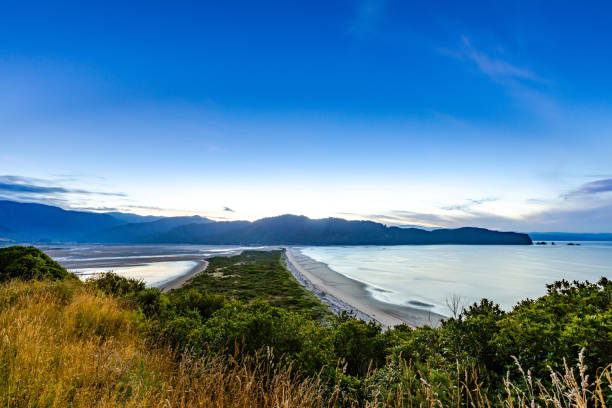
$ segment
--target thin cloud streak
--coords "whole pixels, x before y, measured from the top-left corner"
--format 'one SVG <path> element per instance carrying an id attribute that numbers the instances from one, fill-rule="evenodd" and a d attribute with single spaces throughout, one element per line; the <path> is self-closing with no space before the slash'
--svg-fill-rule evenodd
<path id="1" fill-rule="evenodd" d="M 596 194 L 608 192 L 612 191 L 612 177 L 607 179 L 597 180 L 592 182 L 586 183 L 579 188 L 562 196 L 566 199 L 579 196 L 583 196 Z"/>
<path id="2" fill-rule="evenodd" d="M 462 54 L 475 63 L 482 72 L 493 79 L 508 78 L 513 78 L 542 82 L 544 81 L 531 71 L 527 69 L 516 66 L 504 60 L 493 58 L 486 54 L 477 50 L 466 36 L 462 36 L 462 41 L 464 45 L 464 49 Z"/>
<path id="3" fill-rule="evenodd" d="M 43 184 L 52 184 L 52 181 L 11 175 L 0 176 L 0 192 L 12 193 L 37 195 L 44 194 L 69 194 L 94 195 L 118 197 L 126 197 L 126 194 L 122 193 L 105 192 L 80 189 L 76 189 L 68 188 L 56 185 L 40 185 Z"/>
<path id="4" fill-rule="evenodd" d="M 508 96 L 517 101 L 520 106 L 524 106 L 543 117 L 556 119 L 560 118 L 560 110 L 557 103 L 545 90 L 551 82 L 527 68 L 519 66 L 500 58 L 496 58 L 476 48 L 468 37 L 464 35 L 461 37 L 462 45 L 459 50 L 437 49 L 441 54 L 473 64 L 477 67 L 479 71 L 492 81 L 504 87 Z"/>
<path id="5" fill-rule="evenodd" d="M 490 202 L 498 201 L 498 198 L 486 198 L 482 199 L 467 199 L 468 202 L 463 204 L 459 204 L 441 207 L 444 210 L 451 211 L 455 210 L 456 211 L 470 211 L 474 207 L 485 203 Z"/>

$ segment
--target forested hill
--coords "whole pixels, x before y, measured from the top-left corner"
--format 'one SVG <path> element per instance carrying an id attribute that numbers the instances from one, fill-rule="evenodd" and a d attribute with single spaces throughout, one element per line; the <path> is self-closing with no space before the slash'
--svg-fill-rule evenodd
<path id="1" fill-rule="evenodd" d="M 146 242 L 153 243 L 239 244 L 258 245 L 387 245 L 410 244 L 524 244 L 528 245 L 532 243 L 528 235 L 518 233 L 493 231 L 477 228 L 442 229 L 431 231 L 413 228 L 388 227 L 382 224 L 369 221 L 349 221 L 337 218 L 313 219 L 302 216 L 285 215 L 277 217 L 266 218 L 253 222 L 222 222 L 210 224 L 191 224 L 178 227 L 167 232 L 150 237 Z"/>
<path id="2" fill-rule="evenodd" d="M 304 216 L 286 215 L 258 220 L 253 222 L 244 221 L 216 222 L 198 216 L 155 218 L 119 213 L 98 213 L 64 210 L 58 207 L 37 204 L 0 201 L 0 240 L 19 242 L 56 242 L 117 243 L 127 244 L 148 243 L 275 245 L 387 245 L 410 244 L 481 244 L 500 245 L 505 244 L 528 245 L 533 243 L 527 234 L 494 231 L 478 228 L 440 229 L 431 231 L 415 228 L 390 227 L 370 221 L 350 221 L 337 218 L 311 219 Z"/>
<path id="3" fill-rule="evenodd" d="M 4 200 L 0 200 L 0 223 L 5 229 L 0 228 L 0 238 L 6 240 L 10 239 L 15 241 L 30 242 L 45 240 L 57 242 L 73 241 L 87 233 L 123 224 L 124 222 L 107 214 L 96 213 L 81 211 L 68 211 L 58 207 L 33 203 L 24 203 Z"/>

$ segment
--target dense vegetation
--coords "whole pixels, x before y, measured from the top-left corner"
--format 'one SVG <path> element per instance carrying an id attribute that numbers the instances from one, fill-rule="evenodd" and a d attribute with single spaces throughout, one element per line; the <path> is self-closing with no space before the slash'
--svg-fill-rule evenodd
<path id="1" fill-rule="evenodd" d="M 36 279 L 55 279 L 74 278 L 74 275 L 70 274 L 59 264 L 43 252 L 33 247 L 29 247 L 11 246 L 13 247 L 0 248 L 0 282 L 4 282 L 16 278 L 27 280 Z"/>
<path id="2" fill-rule="evenodd" d="M 486 300 L 471 306 L 436 328 L 425 327 L 414 330 L 404 325 L 385 331 L 375 324 L 357 320 L 345 315 L 315 314 L 307 296 L 297 303 L 285 302 L 278 288 L 292 287 L 276 251 L 267 253 L 246 253 L 238 257 L 211 260 L 209 274 L 194 280 L 186 287 L 166 295 L 141 283 L 109 274 L 84 284 L 74 280 L 25 275 L 26 279 L 44 279 L 33 283 L 7 282 L 0 289 L 0 403 L 7 406 L 85 406 L 93 401 L 100 406 L 381 406 L 612 406 L 610 367 L 612 352 L 612 282 L 602 278 L 598 283 L 558 282 L 549 286 L 547 295 L 535 300 L 525 300 L 508 313 Z M 36 250 L 29 248 L 12 248 L 13 254 Z M 261 274 L 263 283 L 245 285 Z M 255 290 L 277 305 L 257 298 Z M 228 282 L 236 279 L 238 291 Z"/>
<path id="3" fill-rule="evenodd" d="M 186 291 L 209 291 L 226 296 L 231 299 L 247 303 L 257 299 L 266 300 L 270 305 L 281 307 L 289 311 L 302 312 L 309 314 L 316 319 L 322 318 L 330 313 L 326 307 L 310 292 L 301 285 L 295 279 L 279 261 L 282 255 L 281 250 L 267 252 L 259 251 L 247 251 L 238 256 L 230 257 L 216 257 L 209 260 L 209 264 L 205 272 L 200 274 L 189 281 L 187 285 L 174 292 L 183 296 Z"/>

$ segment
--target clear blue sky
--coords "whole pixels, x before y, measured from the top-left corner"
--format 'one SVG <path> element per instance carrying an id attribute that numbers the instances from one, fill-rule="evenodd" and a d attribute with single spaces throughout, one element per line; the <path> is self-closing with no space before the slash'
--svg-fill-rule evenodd
<path id="1" fill-rule="evenodd" d="M 440 2 L 377 1 L 241 2 L 37 2 L 4 0 L 0 7 L 0 197 L 57 204 L 65 208 L 116 209 L 144 214 L 199 214 L 219 219 L 252 219 L 286 213 L 376 220 L 387 223 L 454 227 L 468 225 L 520 231 L 612 231 L 612 9 L 610 2 Z"/>

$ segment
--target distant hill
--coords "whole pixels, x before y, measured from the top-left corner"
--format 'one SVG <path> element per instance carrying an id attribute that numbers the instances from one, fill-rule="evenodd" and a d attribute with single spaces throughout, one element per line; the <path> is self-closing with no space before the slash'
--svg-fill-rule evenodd
<path id="1" fill-rule="evenodd" d="M 171 217 L 159 219 L 155 221 L 149 222 L 131 223 L 101 230 L 85 236 L 79 239 L 79 241 L 86 242 L 117 243 L 124 243 L 145 242 L 149 241 L 151 236 L 163 233 L 183 225 L 196 225 L 214 222 L 205 218 L 197 216 L 192 216 L 188 217 Z"/>
<path id="2" fill-rule="evenodd" d="M 131 243 L 233 244 L 252 245 L 376 245 L 423 244 L 532 244 L 531 240 L 527 234 L 494 231 L 478 228 L 440 229 L 429 231 L 417 228 L 390 227 L 370 221 L 350 221 L 337 218 L 311 219 L 304 216 L 288 215 L 266 218 L 252 222 L 247 221 L 215 222 L 199 216 L 152 219 L 132 214 L 114 213 L 96 213 L 64 210 L 54 206 L 6 201 L 0 201 L 0 237 L 25 242 L 38 242 Z"/>
<path id="3" fill-rule="evenodd" d="M 285 215 L 277 217 L 266 218 L 253 222 L 243 221 L 181 226 L 149 238 L 146 242 L 153 243 L 239 244 L 250 245 L 384 245 L 411 244 L 532 244 L 531 240 L 527 234 L 493 231 L 477 228 L 442 229 L 431 231 L 413 228 L 388 227 L 382 224 L 369 221 L 351 221 L 335 218 L 330 218 L 314 220 L 303 216 Z"/>
<path id="4" fill-rule="evenodd" d="M 124 243 L 141 242 L 147 237 L 168 231 L 181 225 L 211 222 L 210 220 L 198 216 L 182 217 L 167 217 L 145 216 L 118 212 L 98 213 L 81 211 L 65 210 L 58 207 L 33 203 L 24 203 L 4 200 L 0 200 L 0 239 L 27 242 L 81 242 Z"/>
<path id="5" fill-rule="evenodd" d="M 540 241 L 612 241 L 612 233 L 577 233 L 555 232 L 547 232 L 545 233 L 529 233 L 529 235 L 533 240 Z"/>
<path id="6" fill-rule="evenodd" d="M 64 210 L 58 207 L 32 203 L 24 203 L 0 200 L 0 224 L 12 231 L 14 240 L 25 241 L 73 241 L 84 235 L 101 229 L 113 227 L 125 223 L 109 215 L 89 212 Z"/>
<path id="7" fill-rule="evenodd" d="M 9 242 L 13 241 L 14 233 L 13 231 L 1 225 L 0 226 L 0 245 L 4 242 Z"/>

